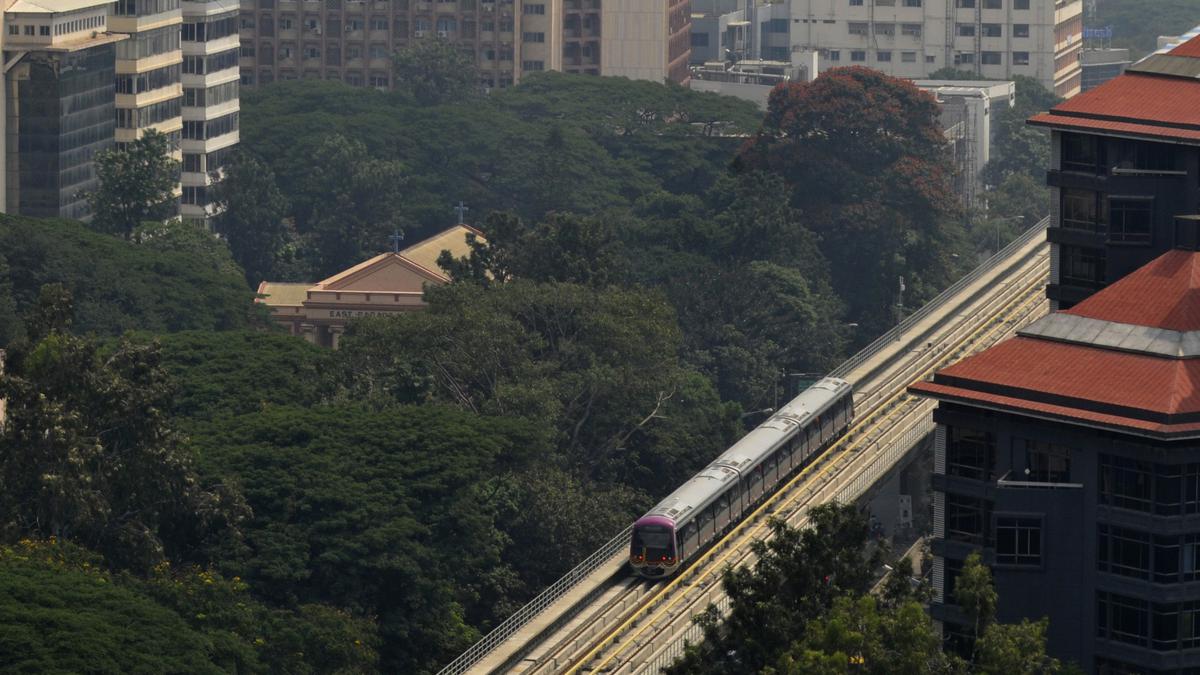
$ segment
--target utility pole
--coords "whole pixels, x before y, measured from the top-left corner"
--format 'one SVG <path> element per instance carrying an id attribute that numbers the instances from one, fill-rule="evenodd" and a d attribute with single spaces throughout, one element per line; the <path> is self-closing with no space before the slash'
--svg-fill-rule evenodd
<path id="1" fill-rule="evenodd" d="M 903 294 L 906 289 L 903 276 L 900 276 L 898 286 L 898 300 L 896 308 L 897 312 L 897 341 L 901 341 L 902 337 L 903 305 Z"/>

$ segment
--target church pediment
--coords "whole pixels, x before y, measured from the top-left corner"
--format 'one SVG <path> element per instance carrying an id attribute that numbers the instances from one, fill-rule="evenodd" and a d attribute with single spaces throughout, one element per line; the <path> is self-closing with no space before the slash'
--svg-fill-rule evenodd
<path id="1" fill-rule="evenodd" d="M 427 283 L 445 283 L 446 279 L 407 260 L 400 254 L 388 253 L 380 255 L 319 283 L 313 290 L 357 292 L 420 292 Z"/>

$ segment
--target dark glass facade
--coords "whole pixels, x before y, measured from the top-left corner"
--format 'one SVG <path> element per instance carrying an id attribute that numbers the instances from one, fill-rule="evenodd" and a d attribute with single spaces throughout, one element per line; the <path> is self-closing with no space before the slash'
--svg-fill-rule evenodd
<path id="1" fill-rule="evenodd" d="M 9 157 L 8 200 L 10 210 L 23 215 L 80 219 L 89 216 L 85 194 L 99 186 L 94 164 L 97 153 L 113 148 L 115 123 L 115 49 L 112 43 L 66 53 L 31 52 L 10 73 L 10 87 L 15 84 L 15 95 L 8 100 Z"/>
<path id="2" fill-rule="evenodd" d="M 1047 288 L 1047 296 L 1064 310 L 1177 245 L 1174 218 L 1200 212 L 1200 149 L 1187 145 L 1073 132 L 1055 132 L 1059 165 L 1048 173 L 1048 183 L 1057 193 L 1056 215 L 1046 236 L 1055 246 L 1057 274 Z"/>
<path id="3" fill-rule="evenodd" d="M 950 645 L 969 640 L 970 630 L 954 599 L 954 588 L 967 554 L 978 549 L 992 569 L 999 597 L 998 616 L 1003 621 L 1049 616 L 1048 647 L 1054 656 L 1080 664 L 1086 672 L 1110 674 L 1200 674 L 1200 466 L 1197 440 L 1156 440 L 943 402 L 933 416 L 941 426 L 933 488 L 940 496 L 940 536 L 932 542 L 938 598 L 930 612 L 945 625 L 943 634 Z"/>

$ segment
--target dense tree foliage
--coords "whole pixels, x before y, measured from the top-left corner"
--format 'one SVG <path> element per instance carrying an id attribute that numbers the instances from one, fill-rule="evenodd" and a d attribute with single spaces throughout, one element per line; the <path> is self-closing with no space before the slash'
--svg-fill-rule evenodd
<path id="1" fill-rule="evenodd" d="M 0 668 L 7 672 L 178 673 L 365 673 L 377 671 L 376 636 L 372 624 L 327 607 L 305 605 L 296 610 L 272 609 L 251 597 L 244 582 L 198 568 L 174 569 L 162 563 L 146 578 L 107 572 L 100 557 L 65 541 L 24 540 L 0 548 L 0 626 Z"/>
<path id="2" fill-rule="evenodd" d="M 846 301 L 851 319 L 877 330 L 893 321 L 898 279 L 903 276 L 911 298 L 918 300 L 930 296 L 955 275 L 961 230 L 935 99 L 911 84 L 865 67 L 832 69 L 810 83 L 790 84 L 773 89 L 762 131 L 743 148 L 736 163 L 743 171 L 754 170 L 777 174 L 785 179 L 793 207 L 800 209 L 807 223 L 819 236 L 822 252 L 829 259 L 835 288 Z"/>
<path id="3" fill-rule="evenodd" d="M 1097 0 L 1096 18 L 1086 20 L 1088 27 L 1112 26 L 1114 30 L 1112 43 L 1114 47 L 1130 48 L 1133 61 L 1156 50 L 1158 36 L 1176 36 L 1189 30 L 1198 23 L 1197 10 L 1194 0 L 1156 0 L 1151 5 L 1141 0 Z"/>
<path id="4" fill-rule="evenodd" d="M 398 50 L 394 56 L 392 72 L 394 79 L 395 90 L 421 105 L 432 105 L 467 102 L 477 99 L 480 92 L 478 71 L 474 52 L 465 52 L 446 39 L 438 36 L 425 39 L 415 40 Z"/>
<path id="5" fill-rule="evenodd" d="M 874 572 L 880 565 L 883 552 L 870 542 L 867 518 L 854 506 L 833 503 L 812 508 L 804 530 L 773 523 L 773 538 L 755 544 L 759 559 L 753 566 L 726 571 L 722 582 L 732 602 L 727 620 L 718 624 L 714 607 L 697 619 L 705 630 L 705 641 L 688 649 L 666 672 L 671 675 L 702 675 L 708 673 L 761 673 L 765 675 L 931 674 L 1048 675 L 1065 671 L 1061 663 L 1046 655 L 1046 620 L 1004 625 L 995 621 L 996 597 L 989 570 L 981 564 L 978 552 L 970 555 L 956 584 L 955 600 L 974 623 L 976 638 L 967 648 L 969 660 L 944 650 L 921 603 L 928 601 L 928 586 L 912 584 L 912 562 L 906 558 L 896 561 L 885 581 L 873 590 Z"/>
<path id="6" fill-rule="evenodd" d="M 37 343 L 10 353 L 0 393 L 8 402 L 8 418 L 0 431 L 0 536 L 9 540 L 24 536 L 69 538 L 90 545 L 116 566 L 145 570 L 169 556 L 179 559 L 202 559 L 207 550 L 237 536 L 237 526 L 246 513 L 239 496 L 220 485 L 204 485 L 197 478 L 188 453 L 164 416 L 171 393 L 155 347 L 119 342 L 111 353 L 101 354 L 94 342 L 62 331 L 70 307 L 58 307 L 55 321 L 30 321 L 31 332 L 49 323 L 46 333 L 33 335 Z M 47 305 L 62 289 L 46 287 Z"/>
<path id="7" fill-rule="evenodd" d="M 121 149 L 108 150 L 99 154 L 95 161 L 96 172 L 100 182 L 99 188 L 87 196 L 92 215 L 91 225 L 98 230 L 127 237 L 143 222 L 163 221 L 175 215 L 176 203 L 175 188 L 178 182 L 179 162 L 171 157 L 171 142 L 166 135 L 151 129 Z"/>
<path id="8" fill-rule="evenodd" d="M 216 219 L 215 228 L 227 241 L 234 258 L 241 267 L 252 288 L 272 274 L 292 237 L 284 219 L 287 210 L 287 202 L 275 183 L 275 177 L 269 166 L 249 152 L 238 150 L 229 164 L 223 170 L 225 178 L 214 186 L 216 201 L 221 211 Z"/>
<path id="9" fill-rule="evenodd" d="M 218 261 L 229 254 L 220 252 L 221 244 L 210 237 L 190 240 L 198 248 L 218 248 L 211 255 L 197 254 L 197 248 L 175 250 L 174 246 L 158 246 L 159 237 L 148 237 L 142 245 L 95 233 L 78 223 L 0 215 L 0 245 L 8 264 L 8 275 L 0 275 L 0 309 L 5 305 L 6 281 L 19 316 L 35 305 L 42 284 L 62 283 L 74 297 L 74 327 L 82 333 L 116 334 L 129 329 L 160 331 L 191 329 L 225 329 L 250 325 L 253 315 L 252 296 L 238 273 L 221 269 Z M 0 313 L 0 327 L 6 323 Z"/>

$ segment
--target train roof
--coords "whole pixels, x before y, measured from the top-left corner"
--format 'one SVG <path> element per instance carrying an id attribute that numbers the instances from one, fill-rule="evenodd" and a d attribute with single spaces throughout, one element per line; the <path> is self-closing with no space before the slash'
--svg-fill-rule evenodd
<path id="1" fill-rule="evenodd" d="M 826 377 L 813 385 L 783 406 L 778 411 L 719 456 L 704 469 L 667 496 L 645 515 L 670 517 L 677 523 L 687 519 L 690 514 L 698 512 L 725 490 L 728 485 L 737 479 L 739 473 L 751 468 L 767 456 L 773 449 L 786 440 L 799 428 L 805 426 L 851 390 L 850 384 L 844 380 Z"/>

